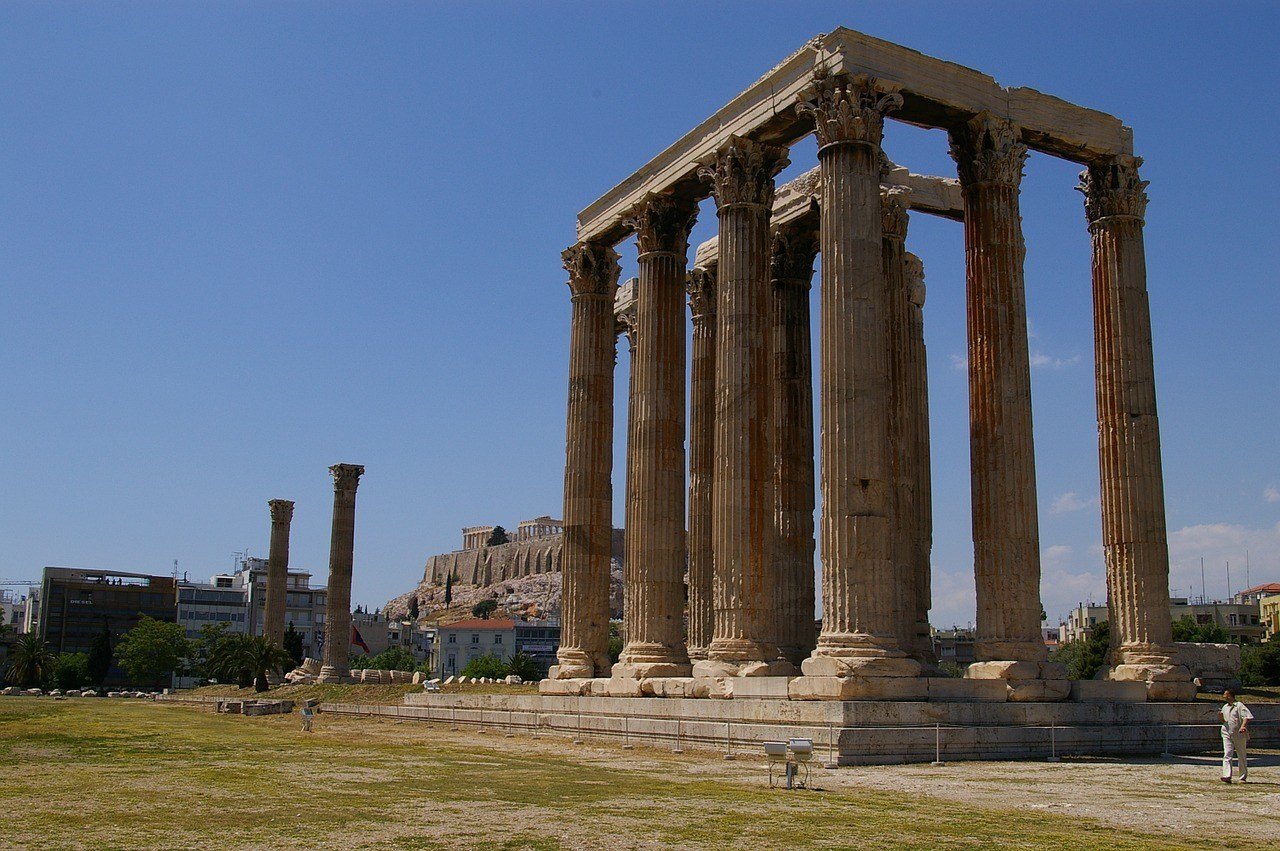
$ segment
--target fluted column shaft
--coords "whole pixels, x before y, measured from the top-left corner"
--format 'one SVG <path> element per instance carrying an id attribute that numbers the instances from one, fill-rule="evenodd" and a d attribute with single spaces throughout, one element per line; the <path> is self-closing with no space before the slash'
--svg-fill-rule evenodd
<path id="1" fill-rule="evenodd" d="M 904 255 L 904 275 L 908 293 L 908 325 L 905 374 L 907 382 L 907 411 L 913 423 L 908 428 L 915 445 L 911 466 L 915 512 L 915 527 L 912 539 L 911 574 L 915 604 L 915 645 L 905 648 L 916 659 L 927 664 L 936 664 L 936 658 L 930 632 L 932 521 L 931 482 L 931 461 L 927 368 L 923 311 L 926 295 L 923 266 L 919 258 L 909 252 Z"/>
<path id="2" fill-rule="evenodd" d="M 820 372 L 822 440 L 821 462 L 822 496 L 823 625 L 814 654 L 802 664 L 807 676 L 862 675 L 913 676 L 920 670 L 899 648 L 894 564 L 892 558 L 893 531 L 889 419 L 888 302 L 883 270 L 880 177 L 884 115 L 902 102 L 900 96 L 885 93 L 874 78 L 820 77 L 800 109 L 815 116 L 821 181 L 821 309 Z"/>
<path id="3" fill-rule="evenodd" d="M 1040 633 L 1041 618 L 1039 542 L 1023 262 L 1025 254 L 1019 207 L 1019 188 L 1027 152 L 1016 126 L 983 112 L 952 133 L 952 155 L 957 161 L 964 202 L 969 360 L 972 508 L 977 608 L 976 658 L 980 661 L 1042 661 L 1047 655 Z"/>
<path id="4" fill-rule="evenodd" d="M 283 646 L 286 623 L 287 582 L 290 529 L 294 506 L 292 500 L 269 500 L 271 531 L 268 558 L 263 630 L 262 634 L 277 645 Z"/>
<path id="5" fill-rule="evenodd" d="M 634 418 L 628 434 L 634 445 L 634 496 L 627 524 L 626 601 L 624 612 L 625 644 L 613 675 L 643 677 L 688 675 L 689 665 L 684 636 L 685 512 L 685 326 L 683 296 L 685 288 L 689 231 L 697 214 L 694 203 L 664 195 L 649 195 L 626 218 L 636 232 L 639 249 L 639 276 L 636 286 L 636 347 L 631 390 Z"/>
<path id="6" fill-rule="evenodd" d="M 327 598 L 324 653 L 319 682 L 331 682 L 348 676 L 351 629 L 351 611 L 350 604 L 354 546 L 355 498 L 360 476 L 364 473 L 364 466 L 350 464 L 338 464 L 329 468 L 334 480 L 334 494 L 329 571 L 326 590 Z"/>
<path id="7" fill-rule="evenodd" d="M 912 309 L 905 272 L 905 241 L 908 225 L 906 197 L 902 192 L 882 190 L 882 259 L 888 310 L 889 406 L 889 441 L 891 456 L 891 482 L 894 518 L 892 552 L 898 594 L 896 612 L 900 648 L 914 656 L 918 653 L 917 619 L 919 608 L 915 556 L 919 523 L 916 500 L 917 456 L 919 448 L 915 407 L 919 402 L 915 385 L 918 376 L 912 359 Z"/>
<path id="8" fill-rule="evenodd" d="M 712 512 L 715 561 L 714 635 L 708 653 L 709 663 L 700 663 L 699 670 L 711 673 L 717 664 L 727 673 L 763 673 L 777 660 L 775 587 L 774 466 L 770 371 L 769 213 L 774 193 L 774 177 L 786 164 L 785 149 L 732 135 L 703 170 L 717 202 L 720 250 L 717 286 L 715 456 Z"/>
<path id="9" fill-rule="evenodd" d="M 1102 530 L 1107 572 L 1109 613 L 1116 664 L 1123 666 L 1167 666 L 1173 664 L 1167 537 L 1143 233 L 1147 183 L 1138 177 L 1139 158 L 1124 156 L 1093 164 L 1082 176 L 1093 249 L 1093 282 L 1097 402 L 1101 483 Z"/>
<path id="10" fill-rule="evenodd" d="M 629 531 L 638 521 L 635 509 L 637 480 L 635 470 L 638 445 L 635 436 L 637 399 L 634 390 L 636 383 L 637 326 L 634 301 L 628 310 L 618 315 L 618 329 L 625 339 L 628 350 L 627 415 L 627 433 L 625 451 L 624 518 L 624 552 L 632 543 Z M 623 610 L 624 616 L 620 629 L 620 636 L 625 646 L 628 637 L 626 613 L 630 608 L 630 589 L 633 584 L 631 569 L 631 561 L 628 557 L 624 562 Z"/>
<path id="11" fill-rule="evenodd" d="M 716 351 L 716 274 L 714 269 L 695 268 L 690 275 L 688 289 L 693 331 L 692 336 L 689 443 L 688 568 L 688 652 L 691 660 L 705 659 L 712 639 L 714 624 L 713 588 L 714 576 L 712 507 L 714 468 Z"/>
<path id="12" fill-rule="evenodd" d="M 619 272 L 617 253 L 609 246 L 585 242 L 564 251 L 565 268 L 569 271 L 572 303 L 564 497 L 564 539 L 562 563 L 562 613 L 561 642 L 551 676 L 559 679 L 600 676 L 608 672 L 609 576 L 612 542 L 613 372 L 616 346 L 614 304 Z"/>
<path id="13" fill-rule="evenodd" d="M 782 656 L 797 666 L 812 652 L 816 641 L 814 567 L 814 440 L 811 331 L 809 297 L 818 245 L 818 232 L 810 224 L 781 229 L 773 236 L 771 264 L 771 295 L 773 416 L 775 424 L 776 565 L 778 574 L 777 641 Z"/>

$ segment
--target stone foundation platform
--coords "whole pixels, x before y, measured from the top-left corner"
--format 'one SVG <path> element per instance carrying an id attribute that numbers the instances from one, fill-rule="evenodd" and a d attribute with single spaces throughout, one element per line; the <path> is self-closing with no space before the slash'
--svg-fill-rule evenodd
<path id="1" fill-rule="evenodd" d="M 727 700 L 608 696 L 423 694 L 408 695 L 403 706 L 370 706 L 340 703 L 324 703 L 324 713 L 399 718 L 490 731 L 679 750 L 698 750 L 745 758 L 760 758 L 762 741 L 800 737 L 813 739 L 816 759 L 831 765 L 879 764 L 941 760 L 1002 759 L 1043 759 L 1052 756 L 1152 755 L 1212 751 L 1221 747 L 1217 704 L 1209 702 L 1179 703 L 1117 702 L 1084 699 L 1057 703 L 954 701 L 805 701 L 737 696 Z M 1280 747 L 1280 704 L 1254 704 L 1251 747 Z"/>

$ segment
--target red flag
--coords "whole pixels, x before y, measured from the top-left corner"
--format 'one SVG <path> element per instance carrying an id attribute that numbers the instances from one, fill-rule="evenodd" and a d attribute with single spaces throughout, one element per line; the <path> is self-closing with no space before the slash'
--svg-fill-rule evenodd
<path id="1" fill-rule="evenodd" d="M 353 622 L 351 632 L 351 637 L 350 641 L 352 645 L 362 648 L 367 655 L 371 652 L 366 642 L 364 641 L 355 624 Z"/>

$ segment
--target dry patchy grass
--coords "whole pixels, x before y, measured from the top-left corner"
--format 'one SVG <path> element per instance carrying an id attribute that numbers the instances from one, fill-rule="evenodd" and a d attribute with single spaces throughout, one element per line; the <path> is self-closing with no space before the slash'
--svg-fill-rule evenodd
<path id="1" fill-rule="evenodd" d="M 840 784 L 821 792 L 786 793 L 767 789 L 754 767 L 740 765 L 718 772 L 707 763 L 642 752 L 620 761 L 616 751 L 574 750 L 562 742 L 483 738 L 421 723 L 320 716 L 315 735 L 300 734 L 296 716 L 221 716 L 187 707 L 130 701 L 0 698 L 0 799 L 13 814 L 0 829 L 0 844 L 18 848 L 329 848 L 340 849 L 531 848 L 863 848 L 1243 848 L 1219 837 L 1209 841 L 1112 828 L 1089 819 Z"/>

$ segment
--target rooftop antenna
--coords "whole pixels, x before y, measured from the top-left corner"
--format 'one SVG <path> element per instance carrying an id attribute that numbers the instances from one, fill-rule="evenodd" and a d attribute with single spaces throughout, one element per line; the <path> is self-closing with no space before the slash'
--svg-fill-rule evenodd
<path id="1" fill-rule="evenodd" d="M 1226 571 L 1227 593 L 1227 602 L 1230 602 L 1232 596 L 1231 591 L 1230 571 L 1229 560 L 1226 560 Z"/>
<path id="2" fill-rule="evenodd" d="M 1202 584 L 1201 604 L 1207 603 L 1207 595 L 1205 575 L 1204 557 L 1201 557 L 1200 562 L 1201 562 Z"/>
<path id="3" fill-rule="evenodd" d="M 1249 555 L 1249 551 L 1250 550 L 1246 549 L 1246 589 L 1252 588 L 1250 574 Z"/>
<path id="4" fill-rule="evenodd" d="M 179 570 L 178 565 L 178 560 L 174 558 L 173 565 L 173 570 L 172 574 L 175 581 L 178 579 Z"/>

